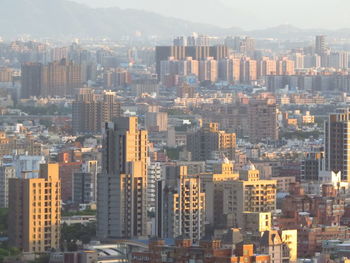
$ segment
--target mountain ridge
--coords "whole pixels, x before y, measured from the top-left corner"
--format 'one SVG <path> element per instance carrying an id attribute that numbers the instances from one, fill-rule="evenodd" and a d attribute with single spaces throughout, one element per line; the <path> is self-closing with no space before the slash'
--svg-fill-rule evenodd
<path id="1" fill-rule="evenodd" d="M 77 3 L 73 1 L 63 0 L 2 0 L 0 12 L 0 36 L 4 38 L 15 38 L 21 35 L 30 35 L 33 37 L 43 37 L 70 38 L 74 37 L 85 38 L 102 38 L 119 39 L 123 36 L 131 36 L 139 31 L 143 36 L 156 36 L 167 38 L 179 35 L 188 35 L 194 32 L 205 34 L 222 36 L 229 35 L 248 35 L 253 37 L 266 38 L 294 39 L 299 38 L 309 38 L 317 34 L 326 34 L 332 37 L 350 37 L 350 28 L 344 28 L 334 30 L 312 29 L 302 29 L 289 25 L 282 25 L 269 28 L 246 31 L 237 27 L 225 28 L 212 25 L 192 22 L 172 17 L 166 17 L 152 12 L 134 9 L 122 9 L 117 7 L 105 8 L 91 8 L 84 4 Z"/>

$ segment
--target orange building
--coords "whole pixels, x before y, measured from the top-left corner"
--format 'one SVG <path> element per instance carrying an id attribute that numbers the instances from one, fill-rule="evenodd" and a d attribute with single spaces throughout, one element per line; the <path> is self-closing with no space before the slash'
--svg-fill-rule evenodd
<path id="1" fill-rule="evenodd" d="M 48 252 L 52 249 L 59 249 L 61 210 L 61 203 L 60 184 L 58 164 L 42 164 L 40 167 L 40 177 L 33 179 L 10 179 L 9 182 L 9 232 L 9 242 L 11 246 L 19 248 L 25 252 L 36 253 Z"/>

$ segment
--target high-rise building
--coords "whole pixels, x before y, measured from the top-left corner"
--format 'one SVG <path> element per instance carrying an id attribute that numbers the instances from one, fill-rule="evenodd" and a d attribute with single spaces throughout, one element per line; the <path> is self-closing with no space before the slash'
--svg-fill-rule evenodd
<path id="1" fill-rule="evenodd" d="M 243 57 L 240 62 L 240 82 L 243 83 L 249 83 L 253 81 L 257 80 L 257 61 L 246 57 Z"/>
<path id="2" fill-rule="evenodd" d="M 162 173 L 163 167 L 161 163 L 160 162 L 156 162 L 150 161 L 148 167 L 148 174 L 147 193 L 147 197 L 148 201 L 147 202 L 148 210 L 154 212 L 155 212 L 156 206 L 156 202 L 157 186 L 158 182 L 162 179 Z"/>
<path id="3" fill-rule="evenodd" d="M 292 55 L 292 60 L 294 61 L 295 69 L 303 69 L 304 67 L 304 61 L 305 55 L 301 53 L 300 53 L 297 52 Z"/>
<path id="4" fill-rule="evenodd" d="M 211 229 L 226 229 L 236 227 L 234 220 L 233 202 L 231 196 L 233 186 L 233 182 L 239 180 L 239 174 L 234 171 L 234 164 L 226 159 L 222 163 L 218 163 L 213 166 L 213 173 L 206 173 L 200 174 L 201 184 L 201 189 L 205 192 L 206 198 L 205 210 L 206 212 L 206 221 Z"/>
<path id="5" fill-rule="evenodd" d="M 31 63 L 22 65 L 21 81 L 22 85 L 21 90 L 21 98 L 28 98 L 32 96 L 40 96 L 44 97 L 53 96 L 72 96 L 80 88 L 82 88 L 83 82 L 83 77 L 81 65 L 72 62 L 68 62 L 66 59 L 49 63 L 46 66 L 39 63 Z"/>
<path id="6" fill-rule="evenodd" d="M 16 170 L 14 166 L 12 165 L 2 165 L 0 168 L 0 208 L 6 208 L 8 207 L 9 193 L 9 179 L 12 178 L 16 178 Z"/>
<path id="7" fill-rule="evenodd" d="M 226 81 L 231 83 L 237 81 L 239 81 L 240 75 L 240 61 L 239 59 L 229 58 L 225 58 L 218 61 L 218 78 L 223 81 Z"/>
<path id="8" fill-rule="evenodd" d="M 42 64 L 38 63 L 26 63 L 28 64 L 23 64 L 21 68 L 21 98 L 28 98 L 32 96 L 39 97 L 41 94 L 42 85 L 41 80 Z"/>
<path id="9" fill-rule="evenodd" d="M 328 119 L 325 123 L 325 163 L 327 171 L 332 171 L 337 172 L 341 171 L 342 180 L 350 182 L 350 170 L 349 172 L 350 164 L 350 147 L 348 144 L 349 139 L 350 121 L 350 109 L 340 109 L 334 114 L 330 114 Z"/>
<path id="10" fill-rule="evenodd" d="M 315 39 L 315 53 L 321 56 L 322 55 L 326 53 L 327 49 L 326 36 L 324 35 L 317 35 Z"/>
<path id="11" fill-rule="evenodd" d="M 101 94 L 97 94 L 93 92 L 93 90 L 85 88 L 87 89 L 81 89 L 75 100 L 72 105 L 73 109 L 72 125 L 74 134 L 81 133 L 101 133 L 104 123 L 113 120 L 113 118 L 117 117 L 121 115 L 120 104 L 117 100 L 116 93 L 109 91 L 105 91 Z"/>
<path id="12" fill-rule="evenodd" d="M 63 60 L 53 62 L 46 65 L 42 67 L 41 76 L 41 96 L 45 97 L 50 96 L 71 96 L 77 93 L 77 92 L 83 85 L 81 65 L 71 62 L 69 62 L 65 59 L 61 59 Z"/>
<path id="13" fill-rule="evenodd" d="M 59 249 L 61 211 L 60 184 L 58 164 L 42 164 L 40 167 L 40 177 L 33 179 L 10 179 L 9 184 L 9 217 L 11 220 L 11 224 L 9 224 L 9 242 L 11 246 L 19 248 L 25 252 L 36 253 L 48 252 L 53 249 Z"/>
<path id="14" fill-rule="evenodd" d="M 218 78 L 218 65 L 217 61 L 212 58 L 213 57 L 208 57 L 207 59 L 199 61 L 199 81 L 205 81 L 216 82 Z"/>
<path id="15" fill-rule="evenodd" d="M 250 163 L 245 166 L 240 172 L 240 180 L 234 181 L 232 191 L 232 200 L 233 206 L 232 211 L 234 211 L 235 216 L 235 220 L 238 227 L 244 226 L 244 220 L 243 222 L 245 212 L 273 212 L 276 208 L 276 202 L 277 184 L 276 180 L 261 180 L 259 174 L 259 170 L 256 169 L 254 165 Z"/>
<path id="16" fill-rule="evenodd" d="M 322 169 L 324 166 L 324 152 L 311 152 L 306 154 L 306 156 L 302 162 L 301 169 L 301 179 L 307 181 L 312 181 L 316 182 L 319 181 L 319 173 Z"/>
<path id="17" fill-rule="evenodd" d="M 103 76 L 104 82 L 104 86 L 107 88 L 122 87 L 126 85 L 131 83 L 131 76 L 129 72 L 127 70 L 119 68 L 109 68 L 104 71 Z"/>
<path id="18" fill-rule="evenodd" d="M 309 55 L 305 55 L 304 60 L 304 67 L 307 68 L 317 68 L 321 67 L 321 59 L 320 55 L 316 54 L 307 54 Z"/>
<path id="19" fill-rule="evenodd" d="M 213 152 L 219 152 L 225 155 L 232 160 L 234 154 L 234 150 L 236 146 L 236 133 L 227 133 L 218 129 L 218 123 L 208 123 L 200 130 L 187 136 L 187 150 L 192 153 L 192 161 L 204 161 L 208 160 L 213 159 Z"/>
<path id="20" fill-rule="evenodd" d="M 259 98 L 251 99 L 248 106 L 248 116 L 249 134 L 249 138 L 251 142 L 258 142 L 264 140 L 278 141 L 278 134 L 277 115 L 277 111 L 276 102 L 274 98 L 264 97 Z"/>
<path id="21" fill-rule="evenodd" d="M 293 60 L 289 60 L 288 58 L 284 57 L 276 61 L 277 64 L 276 69 L 277 75 L 294 75 L 295 73 L 295 64 Z"/>
<path id="22" fill-rule="evenodd" d="M 257 78 L 259 78 L 263 76 L 276 75 L 276 61 L 268 58 L 269 57 L 263 57 L 262 59 L 257 62 Z"/>
<path id="23" fill-rule="evenodd" d="M 94 192 L 94 181 L 93 183 L 94 178 L 92 174 L 83 172 L 77 172 L 79 173 L 74 173 L 72 179 L 72 201 L 76 204 L 88 204 L 92 202 L 93 202 Z"/>
<path id="24" fill-rule="evenodd" d="M 115 238 L 131 238 L 145 236 L 147 235 L 146 217 L 147 217 L 147 181 L 148 147 L 148 138 L 147 131 L 139 130 L 137 117 L 118 117 L 112 122 L 106 123 L 105 131 L 103 141 L 102 172 L 98 179 L 98 192 L 97 205 L 98 209 L 97 218 L 97 235 L 100 239 Z"/>
<path id="25" fill-rule="evenodd" d="M 204 237 L 205 231 L 205 194 L 201 191 L 199 175 L 187 175 L 187 166 L 170 166 L 166 168 L 166 179 L 158 184 L 157 216 L 158 236 L 164 238 L 176 238 L 180 237 L 188 239 L 193 243 L 197 243 Z"/>
<path id="26" fill-rule="evenodd" d="M 156 72 L 158 76 L 159 79 L 160 77 L 160 69 L 161 61 L 165 61 L 168 60 L 169 57 L 173 57 L 178 60 L 186 59 L 185 58 L 186 56 L 185 51 L 185 47 L 183 46 L 157 46 L 155 52 L 156 68 Z"/>
<path id="27" fill-rule="evenodd" d="M 337 69 L 347 69 L 349 66 L 349 53 L 345 51 L 341 51 L 337 52 L 331 52 L 329 56 L 329 62 L 328 66 Z"/>
<path id="28" fill-rule="evenodd" d="M 167 61 L 170 57 L 174 60 L 186 60 L 189 56 L 194 60 L 205 60 L 209 57 L 213 57 L 214 60 L 218 60 L 229 57 L 229 51 L 227 46 L 220 45 L 214 46 L 209 46 L 209 44 L 201 45 L 203 44 L 194 45 L 188 44 L 188 46 L 157 46 L 155 51 L 156 65 L 156 72 L 158 76 L 158 79 L 160 79 L 161 73 L 161 61 Z M 203 40 L 205 44 L 207 42 Z"/>
<path id="29" fill-rule="evenodd" d="M 173 45 L 176 46 L 187 46 L 187 38 L 184 36 L 180 36 L 176 37 L 173 41 Z"/>

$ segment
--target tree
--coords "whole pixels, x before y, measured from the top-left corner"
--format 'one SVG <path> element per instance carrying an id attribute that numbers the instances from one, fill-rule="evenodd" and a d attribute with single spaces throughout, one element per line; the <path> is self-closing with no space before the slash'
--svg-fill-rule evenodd
<path id="1" fill-rule="evenodd" d="M 70 224 L 72 225 L 63 224 L 61 231 L 61 249 L 66 249 L 69 251 L 75 251 L 79 249 L 78 243 L 80 242 L 84 244 L 86 244 L 90 242 L 92 238 L 96 236 L 96 223 L 90 223 L 85 225 L 77 223 L 78 224 Z"/>

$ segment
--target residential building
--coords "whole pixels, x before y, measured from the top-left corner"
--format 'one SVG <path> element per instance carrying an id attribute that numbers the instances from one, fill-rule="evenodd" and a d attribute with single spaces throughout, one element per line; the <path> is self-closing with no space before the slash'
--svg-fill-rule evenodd
<path id="1" fill-rule="evenodd" d="M 187 166 L 168 166 L 165 180 L 158 183 L 157 217 L 157 233 L 159 237 L 166 238 L 177 238 L 182 237 L 188 239 L 192 243 L 197 243 L 204 237 L 205 231 L 205 193 L 201 192 L 200 179 L 198 175 L 187 175 Z"/>
<path id="2" fill-rule="evenodd" d="M 54 249 L 59 249 L 60 235 L 61 206 L 59 170 L 58 164 L 53 163 L 51 164 L 41 164 L 40 169 L 40 177 L 33 179 L 10 179 L 9 184 L 9 216 L 10 222 L 8 231 L 9 235 L 9 242 L 11 246 L 19 248 L 25 252 L 34 253 L 39 253 L 48 252 Z"/>
<path id="3" fill-rule="evenodd" d="M 118 117 L 112 122 L 106 123 L 103 139 L 102 172 L 98 177 L 97 214 L 97 236 L 101 239 L 142 237 L 147 235 L 146 216 L 147 218 L 147 180 L 148 148 L 148 136 L 147 132 L 138 128 L 138 117 Z"/>

